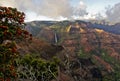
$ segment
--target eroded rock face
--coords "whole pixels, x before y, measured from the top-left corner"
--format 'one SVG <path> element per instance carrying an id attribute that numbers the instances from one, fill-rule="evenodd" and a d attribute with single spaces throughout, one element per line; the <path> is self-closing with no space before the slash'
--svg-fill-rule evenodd
<path id="1" fill-rule="evenodd" d="M 50 59 L 54 56 L 56 56 L 56 54 L 62 51 L 63 49 L 64 51 L 64 47 L 60 45 L 57 45 L 51 44 L 42 40 L 40 40 L 35 38 L 34 37 L 32 41 L 23 41 L 19 43 L 18 43 L 17 47 L 18 45 L 18 50 L 21 55 L 28 54 L 34 54 L 38 55 L 42 58 L 46 59 Z"/>
<path id="2" fill-rule="evenodd" d="M 41 30 L 37 35 L 37 37 L 41 37 L 39 38 L 43 39 L 48 42 L 53 43 L 54 43 L 54 31 L 49 28 L 45 28 L 41 29 Z"/>
<path id="3" fill-rule="evenodd" d="M 119 51 L 120 45 L 120 35 L 115 35 L 113 31 L 108 31 L 114 28 L 116 29 L 116 27 L 112 26 L 114 27 L 108 26 L 110 27 L 105 27 L 105 25 L 101 25 L 95 24 L 96 25 L 91 25 L 91 23 L 86 23 L 80 22 L 75 25 L 74 22 L 72 24 L 74 25 L 70 25 L 65 28 L 63 25 L 64 21 L 61 26 L 60 24 L 60 27 L 57 32 L 59 34 L 61 34 L 61 38 L 58 39 L 63 40 L 59 43 L 63 46 L 50 45 L 46 44 L 44 45 L 38 42 L 36 43 L 31 44 L 30 49 L 30 51 L 36 51 L 36 49 L 37 49 L 37 52 L 35 53 L 41 53 L 42 51 L 41 57 L 47 59 L 48 59 L 55 55 L 55 53 L 59 52 L 60 50 L 60 53 L 62 49 L 65 50 L 65 51 L 61 53 L 56 55 L 57 57 L 61 59 L 62 63 L 60 66 L 60 75 L 59 79 L 62 81 L 102 81 L 102 74 L 108 74 L 114 71 L 113 67 L 114 67 L 110 62 L 105 60 L 108 57 L 112 58 L 118 61 L 120 60 L 120 54 L 119 56 L 120 50 Z M 54 39 L 55 34 L 54 31 L 47 26 L 46 28 L 40 28 L 42 29 L 38 32 L 37 37 L 43 37 L 44 39 L 50 43 L 54 43 Z M 85 54 L 89 54 L 85 56 L 87 56 L 90 54 L 91 54 L 91 58 L 96 60 L 98 62 L 95 64 L 88 58 L 84 58 L 86 59 L 76 57 L 76 54 L 82 47 L 85 52 Z M 102 71 L 98 69 L 98 66 L 102 66 L 103 71 L 101 72 Z M 104 48 L 106 52 L 104 54 L 102 51 Z M 106 55 L 109 55 L 104 58 L 102 57 Z M 64 30 L 66 30 L 67 29 L 66 33 Z M 59 25 L 54 25 L 57 26 Z M 42 50 L 45 49 L 44 51 Z M 33 48 L 37 48 L 35 49 Z M 109 32 L 106 32 L 107 31 Z M 109 33 L 110 32 L 112 33 Z M 63 48 L 64 46 L 64 49 Z"/>

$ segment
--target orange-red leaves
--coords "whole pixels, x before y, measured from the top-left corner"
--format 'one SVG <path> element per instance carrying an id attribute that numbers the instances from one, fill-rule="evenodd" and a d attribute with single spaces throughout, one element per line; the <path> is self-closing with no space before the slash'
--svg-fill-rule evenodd
<path id="1" fill-rule="evenodd" d="M 0 28 L 4 29 L 8 29 L 8 26 L 0 26 Z"/>

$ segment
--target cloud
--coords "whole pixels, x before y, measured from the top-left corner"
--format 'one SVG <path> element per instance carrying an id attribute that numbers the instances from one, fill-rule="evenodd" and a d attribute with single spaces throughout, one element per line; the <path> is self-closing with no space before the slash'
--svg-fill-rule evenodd
<path id="1" fill-rule="evenodd" d="M 73 9 L 73 15 L 78 16 L 78 17 L 81 16 L 87 15 L 86 7 L 87 9 L 87 7 L 83 1 L 81 1 L 77 4 L 79 5 L 76 5 Z"/>
<path id="2" fill-rule="evenodd" d="M 10 7 L 8 6 L 12 7 L 16 7 L 17 6 L 15 0 L 8 1 L 6 0 L 0 0 L 0 6 L 5 6 Z"/>
<path id="3" fill-rule="evenodd" d="M 5 0 L 0 0 L 0 5 L 4 6 L 8 6 L 15 7 L 19 10 L 22 10 L 24 12 L 32 12 L 36 13 L 37 16 L 44 16 L 55 19 L 61 18 L 70 19 L 73 17 L 71 16 L 79 16 L 77 17 L 81 16 L 79 17 L 86 15 L 87 13 L 86 8 L 88 7 L 81 1 L 80 0 L 79 4 L 77 4 L 74 8 L 70 3 L 71 0 L 58 0 L 60 1 L 56 0 L 9 0 L 11 1 Z"/>
<path id="4" fill-rule="evenodd" d="M 70 5 L 69 0 L 58 0 L 60 1 L 56 0 L 42 0 L 42 3 L 40 7 L 42 8 L 39 8 L 40 10 L 38 13 L 42 15 L 48 16 L 49 17 L 56 18 L 60 16 L 66 17 L 70 18 L 68 17 L 71 17 L 72 13 L 72 7 Z"/>
<path id="5" fill-rule="evenodd" d="M 4 6 L 17 8 L 17 9 L 22 11 L 33 10 L 33 9 L 36 10 L 35 5 L 33 0 L 16 0 L 18 1 L 14 0 L 9 0 L 11 1 L 5 0 L 0 0 L 0 6 Z"/>
<path id="6" fill-rule="evenodd" d="M 120 22 L 120 3 L 115 4 L 113 7 L 108 6 L 106 9 L 106 12 L 107 20 L 114 23 Z"/>

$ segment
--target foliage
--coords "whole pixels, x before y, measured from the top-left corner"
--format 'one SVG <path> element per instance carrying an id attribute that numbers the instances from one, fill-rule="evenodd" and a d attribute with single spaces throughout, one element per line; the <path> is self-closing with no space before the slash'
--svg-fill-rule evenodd
<path id="1" fill-rule="evenodd" d="M 15 8 L 7 7 L 9 8 L 5 7 L 0 7 L 0 39 L 1 37 L 0 43 L 1 43 L 5 40 L 14 40 L 15 38 L 19 38 L 26 37 L 24 38 L 28 37 L 29 33 L 23 29 L 20 28 L 24 28 L 25 24 L 24 22 L 25 14 L 22 12 L 17 11 L 17 9 Z"/>
<path id="2" fill-rule="evenodd" d="M 104 79 L 104 81 L 118 81 L 120 80 L 120 62 L 116 60 L 116 59 L 112 57 L 108 54 L 106 52 L 102 52 L 101 58 L 103 59 L 110 64 L 111 64 L 114 70 L 114 72 L 110 74 L 105 76 Z M 111 79 L 112 80 L 110 80 L 110 79 Z"/>
<path id="3" fill-rule="evenodd" d="M 100 63 L 98 62 L 93 58 L 92 59 L 90 55 L 96 54 L 97 55 L 102 58 L 104 61 L 108 63 L 113 67 L 114 71 L 111 73 L 104 73 L 103 80 L 104 81 L 119 81 L 120 79 L 119 75 L 120 77 L 120 62 L 118 61 L 114 58 L 109 55 L 105 49 L 101 49 L 100 52 L 102 52 L 98 55 L 97 52 L 98 49 L 90 51 L 90 54 L 86 54 L 84 51 L 84 49 L 80 49 L 77 54 L 80 58 L 91 58 L 93 63 L 98 64 L 96 63 Z M 97 67 L 101 68 L 100 69 L 100 70 L 104 70 L 101 65 Z"/>
<path id="4" fill-rule="evenodd" d="M 77 55 L 79 58 L 91 58 L 92 55 L 88 53 L 85 52 L 83 47 L 82 47 L 78 50 Z"/>
<path id="5" fill-rule="evenodd" d="M 0 45 L 0 78 L 4 78 L 4 81 L 6 79 L 15 78 L 16 76 L 16 70 L 14 64 L 14 60 L 17 56 L 18 52 L 17 54 L 15 43 L 13 42 L 11 43 L 9 43 L 5 45 Z"/>
<path id="6" fill-rule="evenodd" d="M 23 38 L 32 39 L 32 35 L 30 35 L 27 31 L 23 29 L 25 25 L 24 22 L 25 14 L 22 12 L 17 11 L 17 9 L 15 8 L 8 7 L 4 7 L 0 6 L 0 81 L 2 80 L 5 81 L 12 81 L 10 80 L 14 81 L 12 79 L 16 78 L 17 74 L 16 73 L 15 60 L 19 54 L 17 51 L 17 48 L 15 40 L 20 39 L 25 39 Z"/>
<path id="7" fill-rule="evenodd" d="M 29 54 L 26 54 L 25 56 L 19 59 L 18 60 L 17 62 L 18 66 L 22 66 L 19 68 L 18 67 L 19 79 L 21 79 L 21 81 L 25 80 L 26 78 L 26 80 L 37 81 L 49 81 L 53 79 L 57 79 L 56 77 L 58 73 L 57 72 L 58 68 L 57 70 L 58 66 L 58 64 L 59 60 L 58 62 L 57 58 L 52 58 L 55 59 L 51 61 L 47 61 L 37 57 L 35 57 Z"/>

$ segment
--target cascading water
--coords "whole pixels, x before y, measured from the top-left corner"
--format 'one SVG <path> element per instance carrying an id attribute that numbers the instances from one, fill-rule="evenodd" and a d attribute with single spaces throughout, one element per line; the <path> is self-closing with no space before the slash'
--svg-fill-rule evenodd
<path id="1" fill-rule="evenodd" d="M 57 35 L 55 31 L 55 43 L 59 42 L 58 41 Z"/>

